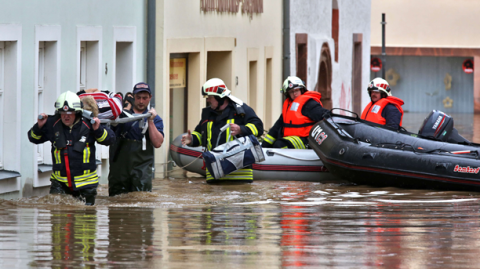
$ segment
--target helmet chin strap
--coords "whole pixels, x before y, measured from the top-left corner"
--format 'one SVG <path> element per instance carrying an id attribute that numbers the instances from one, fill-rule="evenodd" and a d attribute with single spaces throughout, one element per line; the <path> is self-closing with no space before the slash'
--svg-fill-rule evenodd
<path id="1" fill-rule="evenodd" d="M 218 96 L 214 96 L 217 102 L 218 102 L 218 105 L 216 109 L 217 110 L 221 109 L 219 108 L 222 107 L 225 101 L 225 98 L 221 98 Z"/>

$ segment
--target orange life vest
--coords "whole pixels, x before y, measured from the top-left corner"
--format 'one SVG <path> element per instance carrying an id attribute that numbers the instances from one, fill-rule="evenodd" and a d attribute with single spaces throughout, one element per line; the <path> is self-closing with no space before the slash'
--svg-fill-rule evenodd
<path id="1" fill-rule="evenodd" d="M 289 98 L 284 101 L 282 112 L 284 125 L 283 132 L 283 137 L 290 136 L 308 137 L 310 130 L 315 123 L 309 118 L 303 115 L 301 112 L 304 105 L 308 100 L 313 99 L 321 105 L 323 106 L 320 100 L 322 95 L 318 92 L 312 91 L 307 91 L 293 101 Z"/>
<path id="2" fill-rule="evenodd" d="M 365 108 L 362 113 L 361 118 L 362 119 L 372 122 L 384 125 L 386 124 L 386 119 L 381 116 L 382 112 L 386 105 L 391 104 L 395 105 L 398 110 L 400 111 L 401 115 L 400 126 L 402 126 L 402 122 L 404 113 L 402 107 L 401 107 L 405 102 L 399 98 L 393 96 L 389 96 L 381 99 L 374 103 L 370 102 Z"/>

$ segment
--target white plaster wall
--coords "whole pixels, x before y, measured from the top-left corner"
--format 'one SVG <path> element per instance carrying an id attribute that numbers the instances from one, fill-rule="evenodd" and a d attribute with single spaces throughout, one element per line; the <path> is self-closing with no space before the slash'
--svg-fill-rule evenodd
<path id="1" fill-rule="evenodd" d="M 92 26 L 101 28 L 102 47 L 100 48 L 102 57 L 100 66 L 104 67 L 106 62 L 110 68 L 113 62 L 114 38 L 114 26 L 129 26 L 137 28 L 136 52 L 137 58 L 135 73 L 137 79 L 145 80 L 146 32 L 146 0 L 104 0 L 100 1 L 90 0 L 77 1 L 73 0 L 44 0 L 40 1 L 22 0 L 11 1 L 7 0 L 0 0 L 0 25 L 16 24 L 21 26 L 22 31 L 21 62 L 21 105 L 22 116 L 20 133 L 21 137 L 21 190 L 19 196 L 23 196 L 24 192 L 32 192 L 23 190 L 32 184 L 34 173 L 37 173 L 32 157 L 35 152 L 34 145 L 27 140 L 27 132 L 35 122 L 36 117 L 34 91 L 35 81 L 34 77 L 35 71 L 35 26 L 42 25 L 55 25 L 61 27 L 60 91 L 76 91 L 77 81 L 77 30 L 79 26 Z M 110 70 L 106 75 L 102 68 L 101 89 L 112 90 L 114 75 Z"/>
<path id="2" fill-rule="evenodd" d="M 291 0 L 290 5 L 290 66 L 291 74 L 296 75 L 295 33 L 307 33 L 309 37 L 308 44 L 308 61 L 307 82 L 308 88 L 313 90 L 317 82 L 320 54 L 320 50 L 324 42 L 328 43 L 330 49 L 332 61 L 332 101 L 333 107 L 339 107 L 347 109 L 352 109 L 351 96 L 352 70 L 353 33 L 359 33 L 363 34 L 362 49 L 362 85 L 367 85 L 369 77 L 370 47 L 370 0 L 338 0 L 339 16 L 339 51 L 338 62 L 335 62 L 335 54 L 334 41 L 331 35 L 332 29 L 332 1 L 302 0 Z M 362 92 L 362 107 L 368 103 L 368 94 Z M 342 102 L 340 102 L 342 95 L 349 96 Z"/>
<path id="3" fill-rule="evenodd" d="M 371 4 L 370 0 L 339 0 L 340 19 L 339 48 L 339 62 L 335 71 L 340 79 L 340 84 L 332 84 L 332 94 L 334 89 L 340 89 L 342 82 L 344 86 L 343 92 L 351 96 L 352 78 L 353 33 L 363 33 L 362 48 L 362 110 L 370 101 L 366 88 L 370 80 L 370 18 Z M 333 105 L 341 105 L 335 102 L 340 99 L 340 94 L 342 94 L 342 90 L 336 92 L 333 96 Z M 350 100 L 350 107 L 344 107 L 347 109 L 352 109 Z M 339 83 L 338 79 L 335 83 Z"/>
<path id="4" fill-rule="evenodd" d="M 245 101 L 247 100 L 247 78 L 248 74 L 247 51 L 248 48 L 259 48 L 259 59 L 263 59 L 265 46 L 275 46 L 274 57 L 281 60 L 282 38 L 282 3 L 277 0 L 264 0 L 264 13 L 253 16 L 251 20 L 247 14 L 242 14 L 240 10 L 237 14 L 226 13 L 208 12 L 205 13 L 200 10 L 200 1 L 183 0 L 165 1 L 165 22 L 164 35 L 165 39 L 180 38 L 231 37 L 236 38 L 236 46 L 233 53 L 233 72 L 234 76 L 238 76 L 238 86 L 230 86 L 234 95 Z M 281 72 L 281 62 L 277 62 L 276 68 L 274 71 L 274 77 Z M 281 82 L 277 82 L 274 86 L 280 89 Z M 259 69 L 264 67 L 264 63 L 259 61 Z M 264 82 L 260 82 L 262 86 Z"/>
<path id="5" fill-rule="evenodd" d="M 372 0 L 371 19 L 371 28 L 372 32 L 371 39 L 372 46 L 382 46 L 382 32 L 381 28 L 382 12 L 386 15 L 386 46 L 417 47 L 477 48 L 480 43 L 480 35 L 478 35 L 478 27 L 480 24 L 480 16 L 478 16 L 480 9 L 480 1 L 464 0 L 424 0 L 420 1 L 416 0 Z"/>

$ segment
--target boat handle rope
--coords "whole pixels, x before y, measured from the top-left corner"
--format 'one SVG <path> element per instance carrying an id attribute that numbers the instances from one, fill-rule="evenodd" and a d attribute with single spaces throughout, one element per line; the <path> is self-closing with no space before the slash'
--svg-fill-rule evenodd
<path id="1" fill-rule="evenodd" d="M 338 114 L 333 113 L 333 110 L 339 110 L 347 112 L 355 115 L 356 116 L 355 119 L 356 121 L 360 120 L 360 118 L 356 112 L 350 111 L 346 109 L 338 108 L 333 108 L 330 110 L 330 114 L 333 116 L 334 115 L 340 115 Z"/>
<path id="2" fill-rule="evenodd" d="M 291 156 L 287 154 L 282 153 L 269 150 L 266 150 L 267 154 L 271 153 L 272 154 L 277 154 L 281 156 L 297 160 L 310 161 L 316 161 L 320 160 L 320 158 L 312 159 L 307 159 L 295 157 Z"/>
<path id="3" fill-rule="evenodd" d="M 449 151 L 441 149 L 435 149 L 427 151 L 419 151 L 424 149 L 420 147 L 416 149 L 411 145 L 397 141 L 397 143 L 378 143 L 372 146 L 380 147 L 391 146 L 395 146 L 395 149 L 399 149 L 403 150 L 406 148 L 411 148 L 411 150 L 415 153 L 433 154 L 436 153 L 436 154 L 443 153 L 448 153 L 456 155 L 465 154 L 474 154 L 476 159 L 478 159 L 480 155 L 478 151 L 467 150 L 465 151 Z"/>

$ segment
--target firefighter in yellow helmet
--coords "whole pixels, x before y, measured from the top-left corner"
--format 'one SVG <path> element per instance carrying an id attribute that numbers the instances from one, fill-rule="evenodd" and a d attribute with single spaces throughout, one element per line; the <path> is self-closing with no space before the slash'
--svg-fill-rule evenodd
<path id="1" fill-rule="evenodd" d="M 82 116 L 82 111 L 81 102 L 77 94 L 70 92 L 65 92 L 60 95 L 55 103 L 55 115 L 49 116 L 44 113 L 41 114 L 37 122 L 28 132 L 29 141 L 35 144 L 41 144 L 48 141 L 52 142 L 52 147 L 51 151 L 53 166 L 52 168 L 50 194 L 68 194 L 83 200 L 85 200 L 86 205 L 94 205 L 97 192 L 98 180 L 98 176 L 96 170 L 97 165 L 95 160 L 96 152 L 95 142 L 104 145 L 111 145 L 115 140 L 115 135 L 110 129 L 102 126 L 98 118 L 94 118 L 94 123 Z"/>
<path id="2" fill-rule="evenodd" d="M 269 131 L 262 144 L 262 147 L 306 149 L 308 146 L 308 135 L 313 125 L 317 122 L 323 119 L 323 114 L 329 110 L 324 109 L 320 100 L 321 94 L 315 91 L 308 91 L 300 78 L 294 76 L 290 76 L 283 82 L 282 92 L 286 98 L 284 102 L 281 115 L 274 125 Z"/>
<path id="3" fill-rule="evenodd" d="M 233 140 L 233 136 L 246 136 L 252 134 L 257 137 L 263 134 L 263 123 L 253 109 L 239 99 L 231 95 L 230 91 L 222 80 L 217 78 L 214 78 L 207 81 L 202 88 L 202 94 L 207 100 L 210 105 L 202 110 L 201 120 L 192 133 L 188 130 L 187 134 L 182 137 L 182 144 L 192 146 L 203 146 L 210 150 L 216 147 L 217 140 L 220 135 L 219 145 L 226 143 L 231 132 L 230 141 Z M 218 180 L 213 177 L 207 169 L 207 183 L 213 183 L 225 181 L 244 182 L 253 182 L 253 172 L 251 167 L 245 167 L 229 174 Z M 227 124 L 231 125 L 224 133 L 220 133 L 220 128 Z"/>

